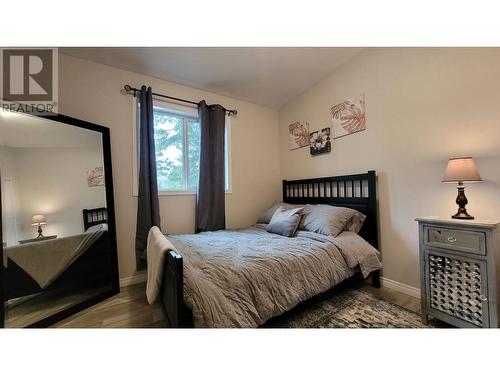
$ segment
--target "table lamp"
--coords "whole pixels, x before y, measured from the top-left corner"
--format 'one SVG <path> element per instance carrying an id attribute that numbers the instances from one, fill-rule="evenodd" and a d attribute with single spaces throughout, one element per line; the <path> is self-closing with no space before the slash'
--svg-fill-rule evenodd
<path id="1" fill-rule="evenodd" d="M 455 219 L 474 219 L 474 217 L 468 214 L 465 207 L 468 202 L 464 192 L 464 182 L 473 182 L 482 181 L 481 177 L 476 167 L 475 161 L 470 157 L 460 157 L 458 158 L 453 158 L 449 159 L 445 173 L 442 182 L 446 182 L 451 183 L 451 182 L 458 183 L 458 195 L 456 199 L 456 202 L 459 207 L 457 213 L 451 216 Z"/>
<path id="2" fill-rule="evenodd" d="M 37 239 L 42 239 L 43 237 L 41 225 L 45 225 L 46 224 L 46 220 L 45 216 L 40 214 L 35 214 L 37 215 L 33 215 L 32 220 L 32 225 L 34 226 L 38 226 L 38 235 Z"/>

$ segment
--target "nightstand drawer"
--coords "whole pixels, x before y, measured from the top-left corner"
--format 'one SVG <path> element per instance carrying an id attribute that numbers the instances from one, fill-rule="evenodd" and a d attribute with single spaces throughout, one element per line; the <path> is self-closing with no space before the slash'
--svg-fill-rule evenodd
<path id="1" fill-rule="evenodd" d="M 486 255 L 486 236 L 484 232 L 474 231 L 470 230 L 454 229 L 432 226 L 424 226 L 424 245 L 429 246 L 453 250 L 468 253 L 482 255 Z"/>

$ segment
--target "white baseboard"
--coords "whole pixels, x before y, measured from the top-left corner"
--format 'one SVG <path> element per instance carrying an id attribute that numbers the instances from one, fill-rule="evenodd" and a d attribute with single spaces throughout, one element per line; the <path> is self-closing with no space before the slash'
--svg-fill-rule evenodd
<path id="1" fill-rule="evenodd" d="M 389 288 L 416 298 L 420 298 L 420 289 L 386 278 L 382 278 L 382 286 Z M 120 279 L 120 287 L 124 287 L 140 283 L 147 282 L 147 272 L 141 272 L 132 276 Z"/>
<path id="2" fill-rule="evenodd" d="M 120 287 L 124 287 L 144 282 L 146 282 L 147 278 L 147 276 L 146 272 L 141 272 L 132 276 L 120 279 L 119 284 L 120 282 Z"/>
<path id="3" fill-rule="evenodd" d="M 416 298 L 420 299 L 420 289 L 389 279 L 385 278 L 382 278 L 382 286 L 389 288 Z"/>

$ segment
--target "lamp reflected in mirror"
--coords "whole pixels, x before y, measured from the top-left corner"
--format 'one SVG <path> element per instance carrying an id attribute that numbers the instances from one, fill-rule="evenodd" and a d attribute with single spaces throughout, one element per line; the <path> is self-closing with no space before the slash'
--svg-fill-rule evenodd
<path id="1" fill-rule="evenodd" d="M 46 225 L 47 223 L 46 218 L 44 215 L 40 214 L 34 214 L 32 218 L 32 226 L 37 226 L 38 228 L 38 236 L 35 238 L 40 239 L 41 239 L 45 236 L 43 236 L 42 225 Z"/>

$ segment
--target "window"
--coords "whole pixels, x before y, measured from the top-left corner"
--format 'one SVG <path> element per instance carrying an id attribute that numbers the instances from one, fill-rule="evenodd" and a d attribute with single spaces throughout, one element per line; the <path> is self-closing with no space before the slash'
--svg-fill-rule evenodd
<path id="1" fill-rule="evenodd" d="M 197 118 L 187 116 L 177 115 L 160 108 L 154 108 L 154 127 L 158 188 L 161 191 L 172 191 L 195 190 L 197 186 L 199 177 L 200 127 Z"/>
<path id="2" fill-rule="evenodd" d="M 154 122 L 155 148 L 156 156 L 158 189 L 160 194 L 194 194 L 197 188 L 199 178 L 200 158 L 200 136 L 201 131 L 196 112 L 190 112 L 180 111 L 170 107 L 159 106 L 156 101 L 153 112 Z M 229 125 L 226 121 L 225 144 L 225 180 L 226 192 L 230 191 L 229 154 Z M 137 167 L 133 191 L 137 194 Z"/>

